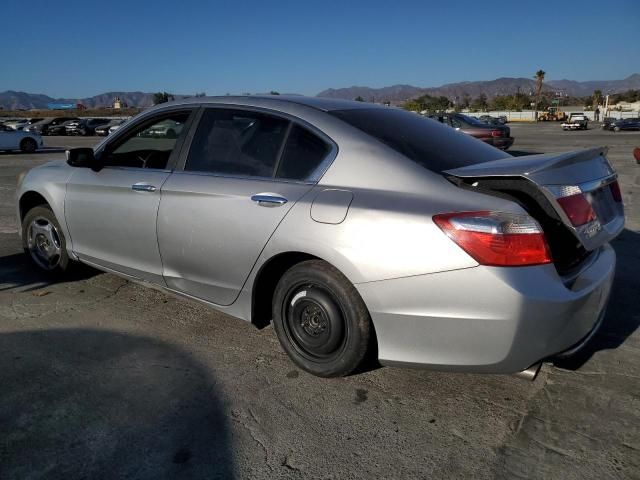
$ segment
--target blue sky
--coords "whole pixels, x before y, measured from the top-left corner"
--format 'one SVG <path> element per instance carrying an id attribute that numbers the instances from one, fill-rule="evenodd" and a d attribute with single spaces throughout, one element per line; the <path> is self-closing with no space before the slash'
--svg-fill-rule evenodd
<path id="1" fill-rule="evenodd" d="M 602 80 L 623 78 L 640 70 L 640 0 L 595 1 L 518 1 L 514 0 L 370 1 L 211 1 L 58 1 L 33 0 L 3 2 L 0 50 L 0 91 L 11 89 L 62 97 L 78 98 L 116 90 L 167 91 L 184 94 L 200 93 L 215 94 L 276 91 L 314 95 L 325 88 L 358 85 L 378 87 L 401 83 L 419 86 L 433 86 L 453 82 L 491 79 L 503 76 L 530 76 L 541 67 L 550 79 Z"/>

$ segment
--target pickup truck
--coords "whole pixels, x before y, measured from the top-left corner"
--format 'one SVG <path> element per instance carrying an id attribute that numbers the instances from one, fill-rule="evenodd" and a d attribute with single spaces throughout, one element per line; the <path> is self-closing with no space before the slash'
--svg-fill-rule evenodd
<path id="1" fill-rule="evenodd" d="M 585 114 L 579 113 L 572 113 L 567 121 L 565 121 L 562 125 L 563 130 L 586 130 L 588 127 L 588 119 Z"/>

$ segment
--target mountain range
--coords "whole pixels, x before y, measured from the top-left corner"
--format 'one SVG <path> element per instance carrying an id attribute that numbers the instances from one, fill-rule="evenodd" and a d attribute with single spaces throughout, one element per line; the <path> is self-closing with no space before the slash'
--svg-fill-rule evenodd
<path id="1" fill-rule="evenodd" d="M 397 85 L 379 88 L 360 86 L 324 90 L 316 96 L 321 97 L 347 99 L 354 99 L 359 96 L 368 101 L 373 100 L 380 102 L 388 101 L 395 104 L 426 94 L 434 96 L 445 96 L 452 100 L 466 97 L 475 98 L 484 93 L 489 98 L 499 95 L 513 94 L 519 91 L 526 94 L 534 92 L 536 83 L 534 79 L 520 77 L 516 78 L 504 77 L 488 81 L 472 81 L 446 84 L 438 87 L 420 87 L 409 85 Z M 118 97 L 128 106 L 142 108 L 153 105 L 153 93 L 137 92 L 108 92 L 91 97 L 78 99 L 56 98 L 41 94 L 36 94 L 14 91 L 0 92 L 0 107 L 6 110 L 46 109 L 49 103 L 80 103 L 89 108 L 98 108 L 111 106 L 114 98 Z M 640 74 L 636 73 L 622 80 L 587 81 L 582 82 L 571 80 L 549 80 L 544 83 L 544 90 L 549 91 L 557 91 L 567 95 L 577 97 L 591 95 L 594 90 L 601 90 L 605 95 L 622 92 L 631 89 L 640 89 Z M 177 99 L 185 95 L 176 95 Z"/>
<path id="2" fill-rule="evenodd" d="M 487 81 L 475 81 L 446 84 L 438 87 L 419 87 L 408 85 L 396 85 L 388 87 L 376 88 L 361 86 L 354 86 L 346 88 L 328 89 L 321 92 L 316 96 L 323 97 L 345 99 L 353 99 L 359 96 L 368 101 L 372 99 L 378 102 L 388 101 L 392 103 L 398 103 L 427 94 L 433 96 L 445 96 L 452 100 L 456 98 L 462 99 L 465 95 L 474 98 L 484 93 L 489 98 L 499 95 L 513 94 L 519 91 L 526 94 L 534 92 L 536 88 L 536 80 L 527 78 L 516 78 L 505 77 Z M 569 96 L 578 97 L 591 95 L 594 90 L 601 90 L 605 95 L 622 92 L 631 89 L 640 89 L 640 74 L 636 73 L 622 80 L 586 81 L 582 82 L 571 80 L 551 80 L 544 83 L 543 89 L 547 91 L 557 91 Z"/>
<path id="3" fill-rule="evenodd" d="M 115 97 L 119 97 L 121 101 L 129 106 L 142 108 L 153 105 L 153 93 L 138 92 L 108 92 L 91 97 L 78 99 L 60 98 L 53 98 L 49 96 L 41 94 L 34 94 L 16 91 L 0 92 L 0 107 L 6 110 L 14 110 L 47 109 L 48 103 L 80 103 L 89 108 L 99 108 L 111 106 Z"/>

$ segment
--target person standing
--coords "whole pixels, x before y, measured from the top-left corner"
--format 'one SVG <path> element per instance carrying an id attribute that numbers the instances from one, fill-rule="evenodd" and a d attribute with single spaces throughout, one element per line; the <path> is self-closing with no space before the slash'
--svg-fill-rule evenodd
<path id="1" fill-rule="evenodd" d="M 595 122 L 599 122 L 600 112 L 599 106 L 596 106 L 595 112 Z"/>

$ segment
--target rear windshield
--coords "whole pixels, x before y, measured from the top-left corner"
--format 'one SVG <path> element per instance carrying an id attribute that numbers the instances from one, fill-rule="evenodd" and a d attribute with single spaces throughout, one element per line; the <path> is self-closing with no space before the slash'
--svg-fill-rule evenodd
<path id="1" fill-rule="evenodd" d="M 507 157 L 510 155 L 443 124 L 414 113 L 396 108 L 374 108 L 368 109 L 336 110 L 328 113 L 359 129 L 425 168 L 437 173 L 452 169 Z"/>
<path id="2" fill-rule="evenodd" d="M 483 126 L 487 124 L 477 118 L 468 116 L 462 114 L 458 114 L 457 117 L 470 124 L 479 125 Z M 487 116 L 483 118 L 485 118 L 488 120 L 493 120 L 493 118 L 489 116 Z"/>

